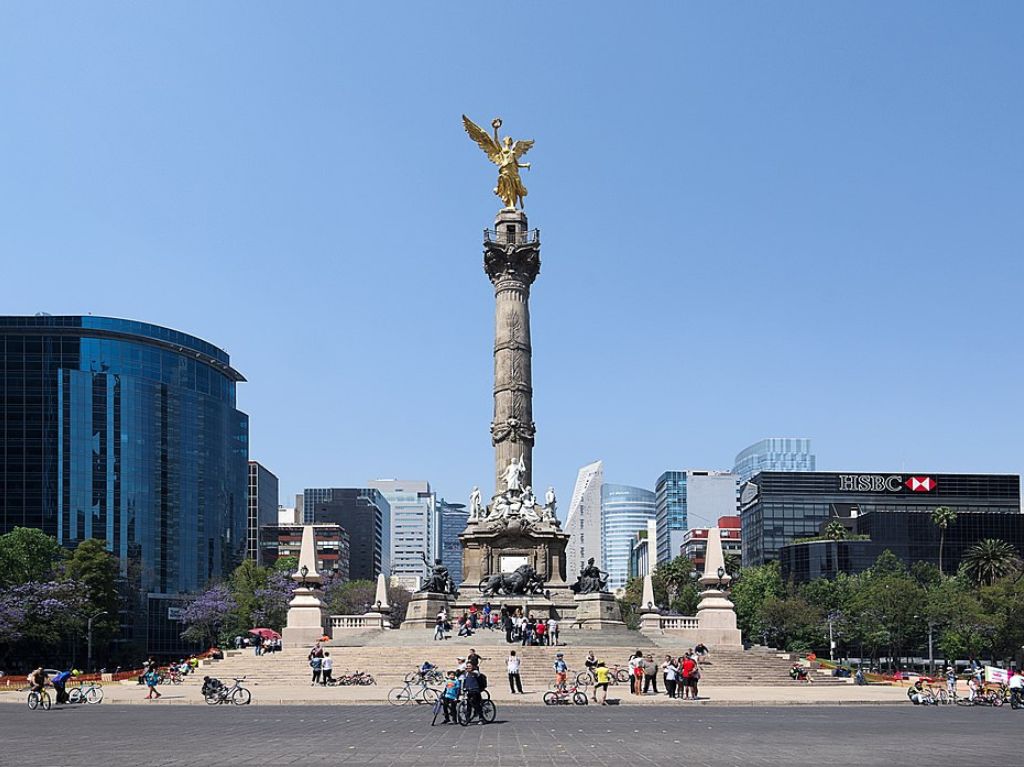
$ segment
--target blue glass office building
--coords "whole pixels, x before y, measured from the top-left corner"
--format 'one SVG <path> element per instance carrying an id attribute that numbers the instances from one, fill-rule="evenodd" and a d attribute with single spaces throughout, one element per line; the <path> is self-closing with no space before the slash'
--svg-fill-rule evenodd
<path id="1" fill-rule="evenodd" d="M 656 503 L 657 536 L 656 545 L 656 562 L 663 563 L 671 560 L 679 555 L 679 549 L 688 526 L 686 494 L 687 471 L 666 471 L 658 478 L 655 489 Z"/>
<path id="2" fill-rule="evenodd" d="M 624 485 L 602 484 L 601 489 L 602 555 L 604 569 L 609 573 L 608 588 L 612 590 L 624 587 L 628 578 L 630 557 L 637 531 L 647 529 L 647 521 L 655 518 L 655 493 L 645 489 Z"/>
<path id="3" fill-rule="evenodd" d="M 746 448 L 736 456 L 733 472 L 738 475 L 738 480 L 740 484 L 749 480 L 756 474 L 762 472 L 814 472 L 816 467 L 816 457 L 811 451 L 811 440 L 804 438 L 765 438 Z"/>
<path id="4" fill-rule="evenodd" d="M 245 554 L 248 439 L 248 417 L 236 409 L 236 384 L 244 380 L 222 350 L 202 340 L 174 330 L 140 322 L 92 316 L 0 317 L 0 534 L 18 526 L 39 528 L 69 548 L 89 537 L 103 539 L 119 560 L 126 593 L 139 602 L 123 616 L 125 638 L 140 642 L 143 636 L 149 652 L 176 652 L 180 647 L 176 595 L 200 590 L 209 580 L 229 573 Z"/>

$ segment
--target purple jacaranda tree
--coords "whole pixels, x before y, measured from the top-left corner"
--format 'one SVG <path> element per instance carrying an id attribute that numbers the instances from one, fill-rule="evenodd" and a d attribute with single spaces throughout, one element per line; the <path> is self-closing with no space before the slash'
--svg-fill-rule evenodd
<path id="1" fill-rule="evenodd" d="M 267 627 L 280 631 L 286 623 L 288 604 L 292 596 L 295 584 L 287 573 L 270 571 L 266 588 L 256 590 L 254 594 L 256 605 L 252 614 L 252 620 L 254 627 L 258 626 Z"/>
<path id="2" fill-rule="evenodd" d="M 77 580 L 22 583 L 0 590 L 0 657 L 21 659 L 50 657 L 66 641 L 73 644 L 78 638 L 88 605 L 87 588 Z"/>
<path id="3" fill-rule="evenodd" d="M 237 604 L 227 585 L 217 585 L 195 597 L 185 608 L 182 619 L 186 627 L 181 636 L 189 641 L 202 642 L 211 645 L 216 644 L 220 629 L 230 623 Z"/>

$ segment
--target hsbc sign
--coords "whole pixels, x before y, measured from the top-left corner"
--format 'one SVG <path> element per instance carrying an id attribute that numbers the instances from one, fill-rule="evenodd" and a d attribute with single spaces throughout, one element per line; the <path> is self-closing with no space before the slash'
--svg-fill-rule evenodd
<path id="1" fill-rule="evenodd" d="M 839 474 L 839 491 L 854 492 L 900 493 L 905 489 L 914 492 L 931 492 L 938 486 L 934 478 L 927 476 L 917 476 L 905 477 L 901 475 L 847 474 Z"/>

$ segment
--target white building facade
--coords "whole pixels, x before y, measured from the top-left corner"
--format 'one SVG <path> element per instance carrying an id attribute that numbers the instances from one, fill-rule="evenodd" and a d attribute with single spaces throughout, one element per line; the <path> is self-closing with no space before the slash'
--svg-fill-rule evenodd
<path id="1" fill-rule="evenodd" d="M 424 563 L 424 559 L 431 564 L 438 555 L 439 530 L 435 495 L 426 480 L 414 480 L 379 479 L 367 482 L 367 487 L 378 490 L 390 504 L 390 570 L 392 578 L 405 587 L 413 590 L 418 589 L 429 572 L 428 565 Z"/>
<path id="2" fill-rule="evenodd" d="M 567 578 L 572 583 L 587 560 L 592 557 L 603 566 L 602 557 L 602 537 L 601 488 L 603 484 L 603 462 L 599 460 L 585 466 L 579 470 L 570 505 L 564 530 L 571 535 L 566 551 Z"/>

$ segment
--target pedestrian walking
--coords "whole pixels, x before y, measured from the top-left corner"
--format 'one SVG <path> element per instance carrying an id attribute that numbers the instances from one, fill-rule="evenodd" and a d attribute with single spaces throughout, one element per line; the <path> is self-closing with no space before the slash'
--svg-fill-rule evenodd
<path id="1" fill-rule="evenodd" d="M 521 659 L 516 655 L 516 651 L 512 650 L 507 660 L 507 670 L 511 694 L 519 693 L 523 695 L 523 690 L 521 682 L 520 671 L 520 667 Z"/>
<path id="2" fill-rule="evenodd" d="M 437 613 L 435 625 L 435 630 L 433 638 L 436 641 L 445 639 L 445 633 L 446 617 L 443 609 Z"/>
<path id="3" fill-rule="evenodd" d="M 159 674 L 154 666 L 144 673 L 144 680 L 148 689 L 147 700 L 152 699 L 158 699 L 162 696 L 156 688 L 160 680 Z"/>

